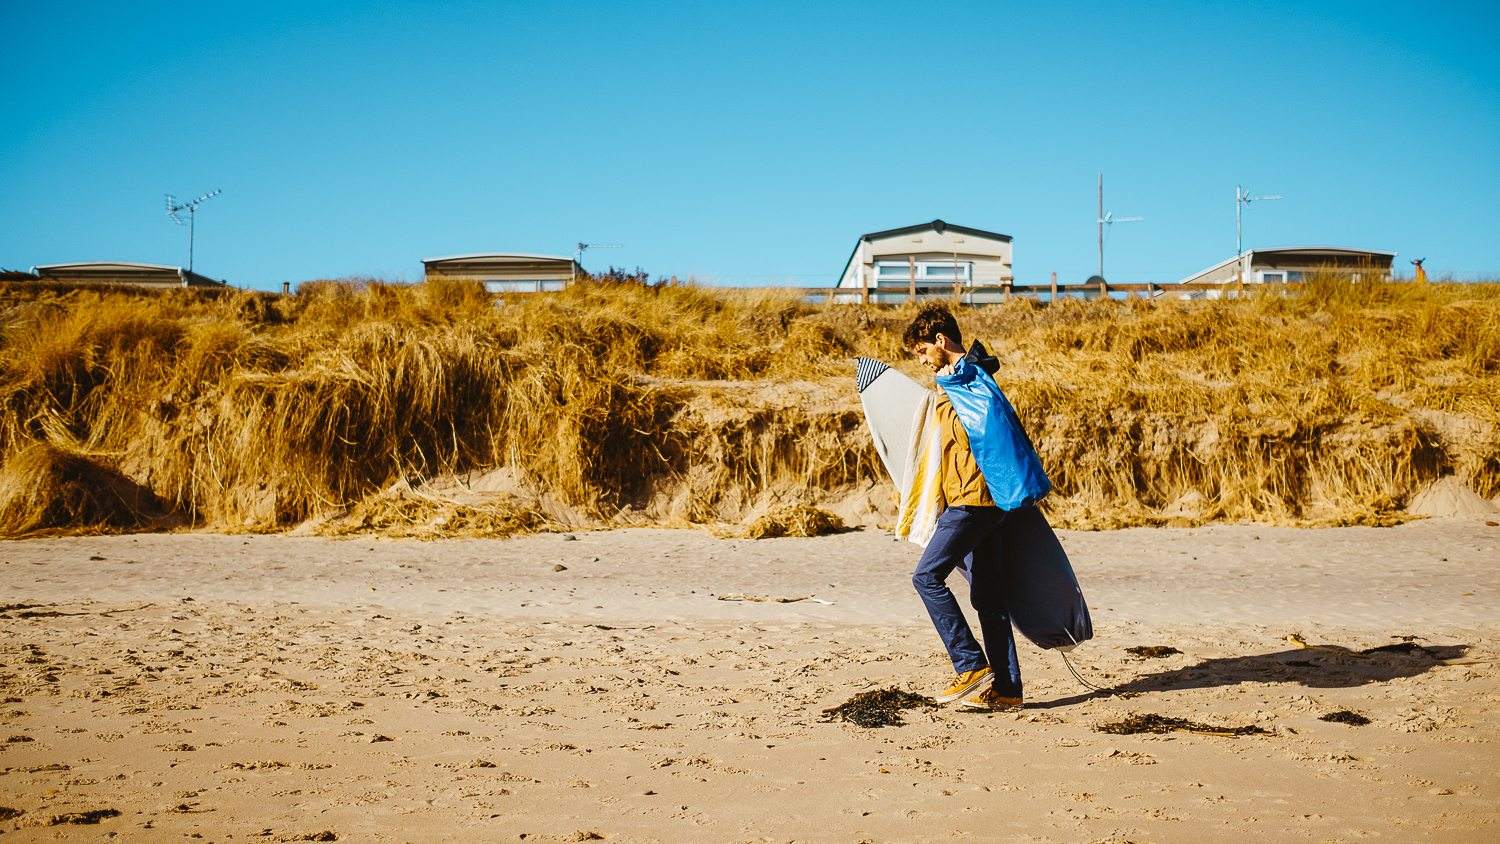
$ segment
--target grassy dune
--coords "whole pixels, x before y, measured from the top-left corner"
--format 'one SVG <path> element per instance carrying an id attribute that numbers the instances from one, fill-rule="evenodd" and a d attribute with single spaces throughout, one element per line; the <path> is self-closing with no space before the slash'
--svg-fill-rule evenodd
<path id="1" fill-rule="evenodd" d="M 890 507 L 888 485 L 863 425 L 849 358 L 858 353 L 895 362 L 910 307 L 805 306 L 794 293 L 648 285 L 617 275 L 497 307 L 477 285 L 309 282 L 290 297 L 248 292 L 78 290 L 23 283 L 0 285 L 0 535 L 196 526 L 219 530 L 309 530 L 407 535 L 502 534 L 593 523 L 747 525 L 767 535 L 783 530 L 767 514 L 807 521 L 799 505 L 824 505 L 854 518 Z M 1002 358 L 998 379 L 1027 423 L 1057 490 L 1049 504 L 1054 521 L 1083 528 L 1232 519 L 1297 524 L 1390 523 L 1415 491 L 1441 475 L 1457 475 L 1486 498 L 1500 494 L 1500 285 L 1348 283 L 1318 278 L 1300 293 L 1235 301 L 1069 302 L 1053 309 L 1028 301 L 957 313 L 967 339 L 982 339 Z M 478 477 L 505 480 L 481 496 L 460 481 Z"/>

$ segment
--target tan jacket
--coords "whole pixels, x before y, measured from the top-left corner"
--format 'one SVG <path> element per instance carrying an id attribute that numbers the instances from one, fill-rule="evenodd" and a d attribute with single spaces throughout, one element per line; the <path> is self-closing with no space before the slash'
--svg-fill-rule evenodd
<path id="1" fill-rule="evenodd" d="M 972 453 L 966 431 L 946 395 L 941 395 L 935 407 L 942 448 L 942 477 L 941 488 L 948 506 L 960 505 L 977 506 L 995 506 L 982 473 L 979 469 Z"/>

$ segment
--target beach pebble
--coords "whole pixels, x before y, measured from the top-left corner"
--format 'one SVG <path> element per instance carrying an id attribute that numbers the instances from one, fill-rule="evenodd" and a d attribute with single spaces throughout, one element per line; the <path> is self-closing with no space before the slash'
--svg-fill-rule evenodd
<path id="1" fill-rule="evenodd" d="M 554 573 L 555 572 L 567 571 L 567 567 L 561 564 L 556 564 L 553 569 Z"/>

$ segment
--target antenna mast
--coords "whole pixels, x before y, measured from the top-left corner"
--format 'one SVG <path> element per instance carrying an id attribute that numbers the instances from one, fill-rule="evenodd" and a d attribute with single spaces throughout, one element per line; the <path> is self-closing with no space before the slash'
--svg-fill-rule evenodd
<path id="1" fill-rule="evenodd" d="M 1240 186 L 1236 186 L 1236 257 L 1243 255 L 1241 232 L 1241 211 L 1242 207 L 1253 201 L 1262 200 L 1275 200 L 1284 198 L 1280 195 L 1273 195 L 1253 196 L 1249 195 L 1248 190 L 1242 190 Z"/>
<path id="2" fill-rule="evenodd" d="M 1102 173 L 1099 173 L 1098 180 L 1099 212 L 1098 222 L 1099 228 L 1099 277 L 1104 278 L 1104 239 L 1105 227 L 1118 222 L 1139 221 L 1145 219 L 1141 217 L 1113 218 L 1112 213 L 1105 213 L 1103 204 Z"/>
<path id="3" fill-rule="evenodd" d="M 575 254 L 574 264 L 575 270 L 570 273 L 570 287 L 573 282 L 576 275 L 576 268 L 581 266 L 581 259 L 584 252 L 590 248 L 622 248 L 622 244 L 588 244 L 579 242 Z"/>
<path id="4" fill-rule="evenodd" d="M 190 256 L 188 271 L 192 273 L 193 263 L 195 216 L 196 208 L 206 200 L 220 194 L 222 190 L 216 190 L 188 202 L 174 205 L 175 199 L 171 194 L 166 195 L 166 214 L 174 220 L 179 226 L 183 224 L 177 215 L 178 211 L 187 210 L 190 217 L 189 223 L 190 233 Z"/>

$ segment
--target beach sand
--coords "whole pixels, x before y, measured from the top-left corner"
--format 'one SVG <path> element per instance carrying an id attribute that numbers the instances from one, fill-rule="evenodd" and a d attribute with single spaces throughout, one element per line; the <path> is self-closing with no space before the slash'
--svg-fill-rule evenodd
<path id="1" fill-rule="evenodd" d="M 908 579 L 921 549 L 874 529 L 812 539 L 720 540 L 705 532 L 634 529 L 512 539 L 420 542 L 185 534 L 39 539 L 0 543 L 0 680 L 0 827 L 5 840 L 292 841 L 938 842 L 1500 841 L 1500 655 L 1500 529 L 1471 518 L 1420 521 L 1396 527 L 1299 530 L 1247 525 L 1062 533 L 1092 611 L 1097 637 L 1072 655 L 1083 678 L 1136 696 L 1097 694 L 1078 684 L 1059 655 L 1020 643 L 1028 705 L 1019 713 L 908 709 L 903 726 L 872 728 L 822 720 L 822 711 L 866 690 L 892 686 L 934 695 L 952 672 Z M 1186 733 L 1115 735 L 1094 729 L 1139 713 L 1267 731 L 1238 737 Z M 1128 646 L 1172 646 L 1183 653 L 1153 659 L 1128 655 Z M 1319 720 L 1344 709 L 1369 718 L 1363 727 Z M 1415 636 L 1418 651 L 1357 654 Z M 1288 643 L 1290 633 L 1327 650 Z"/>

